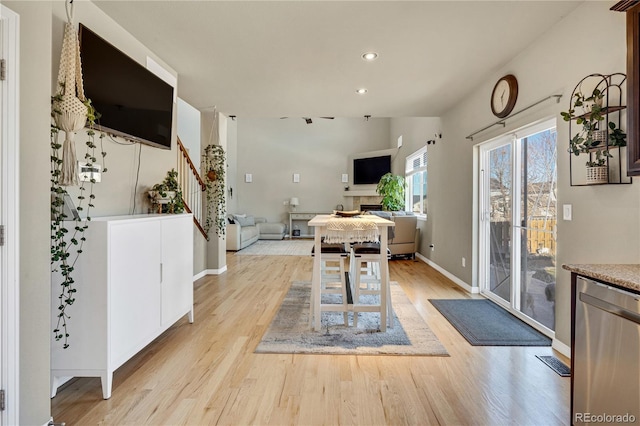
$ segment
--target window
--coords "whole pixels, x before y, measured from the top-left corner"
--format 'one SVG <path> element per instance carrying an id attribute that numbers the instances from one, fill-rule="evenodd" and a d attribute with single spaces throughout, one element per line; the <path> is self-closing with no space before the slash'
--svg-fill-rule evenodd
<path id="1" fill-rule="evenodd" d="M 405 177 L 407 186 L 405 206 L 406 210 L 414 212 L 417 215 L 426 217 L 427 211 L 427 148 L 426 146 L 407 157 L 405 171 Z"/>

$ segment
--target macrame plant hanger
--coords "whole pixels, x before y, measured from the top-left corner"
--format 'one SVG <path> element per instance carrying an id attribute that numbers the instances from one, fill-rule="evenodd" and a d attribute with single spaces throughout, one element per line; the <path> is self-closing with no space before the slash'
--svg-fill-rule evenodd
<path id="1" fill-rule="evenodd" d="M 76 132 L 84 128 L 87 121 L 88 109 L 84 92 L 78 36 L 73 23 L 73 0 L 67 0 L 65 3 L 67 18 L 65 26 L 58 78 L 57 82 L 58 86 L 55 100 L 53 104 L 55 122 L 58 128 L 65 132 L 62 157 L 63 160 L 59 184 L 63 186 L 72 186 L 78 184 L 78 176 L 74 137 Z"/>

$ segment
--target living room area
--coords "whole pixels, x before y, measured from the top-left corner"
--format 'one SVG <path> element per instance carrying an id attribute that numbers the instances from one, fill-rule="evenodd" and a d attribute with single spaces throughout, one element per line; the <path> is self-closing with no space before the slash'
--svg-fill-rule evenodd
<path id="1" fill-rule="evenodd" d="M 336 118 L 329 120 L 318 119 L 309 124 L 300 119 L 271 119 L 239 118 L 227 121 L 228 146 L 229 194 L 227 209 L 229 215 L 244 214 L 265 219 L 267 223 L 283 223 L 287 229 L 284 237 L 289 238 L 293 232 L 302 237 L 313 234 L 305 223 L 316 214 L 329 214 L 336 210 L 382 210 L 381 197 L 376 191 L 376 184 L 354 184 L 354 159 L 387 155 L 391 159 L 389 172 L 398 175 L 404 175 L 406 157 L 424 146 L 425 138 L 439 134 L 441 126 L 439 119 L 426 117 L 397 119 L 387 118 Z M 426 216 L 422 215 L 415 224 L 425 233 Z M 426 253 L 426 241 L 421 241 L 416 251 Z M 290 220 L 290 213 L 304 215 L 303 219 Z M 295 206 L 289 205 L 292 198 L 299 203 Z M 227 249 L 238 250 L 237 245 Z M 404 140 L 399 147 L 398 138 Z M 246 175 L 252 175 L 248 182 Z"/>

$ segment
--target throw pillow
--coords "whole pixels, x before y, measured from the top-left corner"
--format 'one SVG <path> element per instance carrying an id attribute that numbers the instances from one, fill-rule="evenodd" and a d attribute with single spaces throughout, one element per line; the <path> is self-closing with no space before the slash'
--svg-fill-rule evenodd
<path id="1" fill-rule="evenodd" d="M 235 216 L 235 220 L 241 227 L 248 226 L 255 226 L 255 220 L 253 216 L 249 216 L 243 217 Z"/>

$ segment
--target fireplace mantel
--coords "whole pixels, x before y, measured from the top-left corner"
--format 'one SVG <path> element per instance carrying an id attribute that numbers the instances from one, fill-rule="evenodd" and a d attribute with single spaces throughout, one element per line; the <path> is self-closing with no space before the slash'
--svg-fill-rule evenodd
<path id="1" fill-rule="evenodd" d="M 369 197 L 373 196 L 373 197 L 378 196 L 377 192 L 373 189 L 370 190 L 353 190 L 345 191 L 343 192 L 343 196 L 348 197 Z"/>

